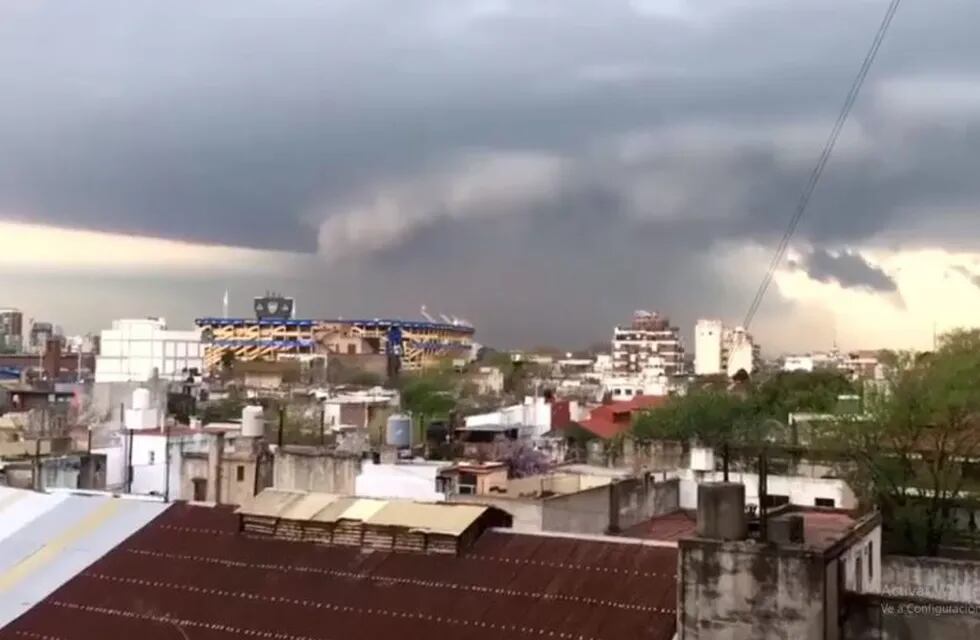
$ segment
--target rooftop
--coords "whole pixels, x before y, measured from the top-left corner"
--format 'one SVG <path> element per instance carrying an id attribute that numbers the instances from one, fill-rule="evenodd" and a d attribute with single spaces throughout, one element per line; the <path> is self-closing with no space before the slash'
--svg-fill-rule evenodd
<path id="1" fill-rule="evenodd" d="M 638 395 L 630 400 L 605 404 L 593 409 L 588 419 L 584 420 L 579 423 L 581 427 L 593 433 L 601 438 L 611 438 L 630 429 L 632 425 L 632 413 L 662 406 L 668 401 L 667 396 L 658 396 Z"/>
<path id="2" fill-rule="evenodd" d="M 167 506 L 157 502 L 118 499 L 106 496 L 77 495 L 70 493 L 46 494 L 0 486 L 0 541 L 3 551 L 0 555 L 0 628 L 31 608 L 64 583 L 163 511 Z"/>
<path id="3" fill-rule="evenodd" d="M 798 513 L 804 517 L 804 546 L 821 551 L 828 549 L 845 538 L 861 520 L 846 510 L 810 508 L 792 508 L 780 511 L 780 513 Z M 623 531 L 624 536 L 644 539 L 675 542 L 680 539 L 696 537 L 697 517 L 695 511 L 682 510 L 655 517 L 647 521 Z"/>
<path id="4" fill-rule="evenodd" d="M 636 639 L 669 640 L 676 632 L 676 549 L 580 539 L 485 532 L 464 555 L 439 557 L 246 536 L 237 532 L 237 520 L 232 511 L 176 504 L 3 630 L 15 638 L 108 638 L 205 637 L 274 637 L 289 640 L 344 640 L 348 638 L 429 638 L 597 640 Z"/>
<path id="5" fill-rule="evenodd" d="M 286 520 L 334 523 L 342 520 L 359 521 L 367 525 L 386 527 L 399 527 L 420 531 L 458 536 L 487 511 L 487 507 L 446 503 L 425 503 L 406 500 L 385 500 L 369 498 L 344 497 L 323 493 L 312 493 L 266 489 L 236 510 L 237 514 Z"/>

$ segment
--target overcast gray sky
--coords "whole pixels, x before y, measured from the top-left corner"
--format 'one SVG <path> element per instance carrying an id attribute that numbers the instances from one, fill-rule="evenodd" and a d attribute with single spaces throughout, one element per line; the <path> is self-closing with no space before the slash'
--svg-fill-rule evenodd
<path id="1" fill-rule="evenodd" d="M 219 309 L 223 288 L 231 288 L 234 309 L 245 315 L 250 297 L 272 287 L 297 296 L 303 315 L 416 314 L 420 305 L 472 319 L 487 343 L 583 345 L 608 336 L 609 325 L 639 308 L 662 309 L 687 327 L 699 316 L 741 319 L 886 7 L 886 0 L 339 0 L 85 1 L 3 0 L 0 7 L 0 219 L 3 246 L 20 246 L 20 257 L 0 261 L 0 301 L 80 331 L 97 329 L 117 315 L 165 315 L 177 326 Z M 757 331 L 764 342 L 783 350 L 824 345 L 841 331 L 840 305 L 852 291 L 877 300 L 919 339 L 926 330 L 893 265 L 926 251 L 971 295 L 978 295 L 980 124 L 980 5 L 972 0 L 904 2 L 794 243 L 795 257 L 760 312 Z M 69 255 L 38 261 L 26 235 L 50 246 L 32 225 L 101 233 L 64 236 Z M 165 242 L 150 242 L 118 256 L 116 247 L 125 238 L 181 241 L 194 259 Z M 828 289 L 818 299 L 802 295 L 800 276 Z M 851 343 L 872 342 L 881 336 L 855 329 Z M 77 268 L 82 253 L 102 254 L 105 260 Z"/>

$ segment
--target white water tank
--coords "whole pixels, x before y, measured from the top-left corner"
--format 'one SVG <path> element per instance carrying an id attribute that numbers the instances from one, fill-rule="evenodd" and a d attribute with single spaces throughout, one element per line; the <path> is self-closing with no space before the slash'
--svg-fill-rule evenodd
<path id="1" fill-rule="evenodd" d="M 251 405 L 247 405 L 242 409 L 241 430 L 241 436 L 246 437 L 262 437 L 264 434 L 264 414 L 261 406 Z"/>
<path id="2" fill-rule="evenodd" d="M 690 468 L 694 471 L 706 472 L 715 470 L 714 452 L 712 448 L 706 447 L 692 447 L 690 454 Z"/>
<path id="3" fill-rule="evenodd" d="M 144 388 L 138 388 L 132 392 L 132 404 L 131 408 L 135 410 L 146 409 L 151 408 L 151 394 L 149 390 Z"/>
<path id="4" fill-rule="evenodd" d="M 409 448 L 411 445 L 411 431 L 412 421 L 409 416 L 401 414 L 390 415 L 387 421 L 386 430 L 386 437 L 385 441 L 386 445 L 399 448 Z"/>

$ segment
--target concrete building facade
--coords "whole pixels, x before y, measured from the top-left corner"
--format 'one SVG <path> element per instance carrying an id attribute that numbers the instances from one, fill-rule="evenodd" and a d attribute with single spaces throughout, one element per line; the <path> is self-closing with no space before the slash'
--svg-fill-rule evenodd
<path id="1" fill-rule="evenodd" d="M 679 540 L 678 583 L 678 640 L 750 640 L 786 638 L 801 640 L 839 640 L 845 637 L 842 632 L 846 595 L 873 590 L 875 579 L 861 585 L 861 577 L 849 575 L 855 565 L 864 577 L 870 562 L 872 575 L 880 576 L 880 549 L 881 517 L 874 512 L 858 518 L 841 511 L 784 510 L 767 518 L 767 535 L 760 530 L 753 535 L 746 527 L 744 493 L 729 491 L 742 485 L 731 483 L 712 483 L 700 486 L 696 535 Z M 741 530 L 731 527 L 733 519 L 743 518 Z"/>
<path id="2" fill-rule="evenodd" d="M 695 348 L 694 371 L 695 375 L 703 376 L 708 375 L 718 375 L 724 371 L 722 353 L 723 349 L 722 342 L 724 329 L 723 324 L 720 320 L 708 319 L 699 319 L 695 327 Z"/>
<path id="3" fill-rule="evenodd" d="M 168 329 L 165 319 L 160 318 L 124 319 L 114 321 L 111 329 L 101 331 L 100 339 L 101 355 L 97 356 L 95 382 L 143 382 L 151 380 L 156 374 L 160 379 L 177 381 L 186 379 L 191 371 L 204 371 L 204 348 L 199 330 L 177 331 Z"/>
<path id="4" fill-rule="evenodd" d="M 650 311 L 636 311 L 629 325 L 615 327 L 612 344 L 613 371 L 622 374 L 637 374 L 651 368 L 661 369 L 665 376 L 681 375 L 685 373 L 684 350 L 678 328 L 670 324 L 669 318 Z"/>
<path id="5" fill-rule="evenodd" d="M 0 308 L 0 351 L 19 352 L 23 350 L 23 315 L 20 310 L 11 308 Z"/>
<path id="6" fill-rule="evenodd" d="M 713 319 L 700 319 L 695 325 L 695 375 L 703 376 L 723 374 L 733 378 L 741 369 L 750 375 L 757 370 L 760 362 L 760 351 L 752 336 L 742 327 L 729 328 L 724 326 L 721 320 Z"/>

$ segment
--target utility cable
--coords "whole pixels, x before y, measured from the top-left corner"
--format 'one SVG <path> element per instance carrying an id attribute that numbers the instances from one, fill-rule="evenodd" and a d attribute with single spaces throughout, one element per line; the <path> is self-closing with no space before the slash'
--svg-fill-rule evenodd
<path id="1" fill-rule="evenodd" d="M 882 42 L 900 5 L 901 0 L 891 0 L 877 32 L 847 95 L 846 99 L 818 160 L 804 188 L 797 206 L 771 260 L 767 270 L 746 315 L 743 326 L 748 329 L 765 296 L 776 270 L 781 263 L 793 235 L 806 210 L 809 202 L 833 151 L 838 138 L 856 101 L 866 77 L 876 57 Z"/>

